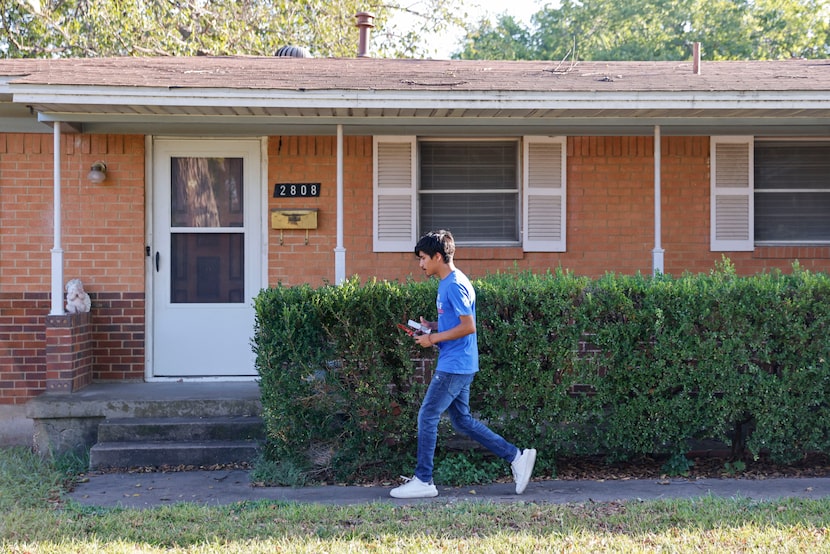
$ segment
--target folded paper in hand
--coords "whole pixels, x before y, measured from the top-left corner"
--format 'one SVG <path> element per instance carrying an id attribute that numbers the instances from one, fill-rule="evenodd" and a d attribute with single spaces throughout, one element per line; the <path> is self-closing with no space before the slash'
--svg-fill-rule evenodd
<path id="1" fill-rule="evenodd" d="M 414 329 L 424 334 L 429 334 L 432 330 L 428 327 L 410 319 L 407 324 Z"/>

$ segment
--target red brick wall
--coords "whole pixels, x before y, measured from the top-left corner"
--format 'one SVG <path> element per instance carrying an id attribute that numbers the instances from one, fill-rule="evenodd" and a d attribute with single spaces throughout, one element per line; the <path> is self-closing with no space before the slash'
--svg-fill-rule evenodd
<path id="1" fill-rule="evenodd" d="M 609 272 L 651 274 L 654 243 L 654 137 L 569 137 L 567 147 L 567 253 L 525 253 L 519 248 L 460 248 L 456 255 L 457 266 L 474 276 L 515 267 L 540 271 L 560 266 L 577 274 L 597 277 Z M 269 191 L 269 207 L 318 208 L 318 229 L 310 232 L 307 246 L 304 231 L 284 231 L 281 245 L 279 231 L 269 230 L 269 283 L 320 285 L 334 280 L 334 249 L 336 245 L 336 137 L 272 137 L 269 146 L 269 188 L 278 182 L 321 182 L 321 198 L 273 199 Z M 709 137 L 663 137 L 661 145 L 662 242 L 665 273 L 709 272 L 721 258 L 721 252 L 709 252 Z M 372 137 L 346 137 L 344 141 L 344 244 L 347 251 L 346 273 L 364 278 L 395 279 L 421 275 L 413 254 L 407 253 L 372 253 Z M 789 269 L 794 258 L 811 271 L 830 271 L 830 248 L 759 248 L 754 252 L 726 252 L 741 275 L 774 268 Z"/>
<path id="2" fill-rule="evenodd" d="M 66 279 L 81 278 L 93 300 L 91 330 L 94 355 L 93 380 L 139 380 L 144 377 L 145 305 L 145 230 L 144 137 L 132 136 L 64 134 L 61 145 L 63 241 Z M 654 224 L 654 162 L 652 137 L 570 137 L 567 143 L 568 214 L 567 253 L 525 253 L 519 248 L 461 248 L 457 254 L 458 266 L 473 276 L 515 267 L 539 271 L 560 266 L 580 275 L 597 276 L 607 273 L 651 273 Z M 21 403 L 45 389 L 45 317 L 50 309 L 51 246 L 53 241 L 52 134 L 0 134 L 0 404 Z M 309 232 L 268 230 L 268 284 L 331 283 L 334 279 L 334 250 L 336 246 L 336 137 L 275 137 L 269 139 L 268 208 L 318 208 L 318 228 Z M 709 272 L 722 254 L 709 251 L 709 137 L 663 137 L 662 142 L 662 238 L 666 273 Z M 347 275 L 384 279 L 422 278 L 413 253 L 372 253 L 372 137 L 344 137 L 344 240 Z M 789 269 L 795 258 L 807 269 L 830 272 L 830 248 L 758 248 L 755 252 L 727 253 L 741 275 L 774 268 Z M 273 185 L 280 182 L 314 182 L 322 185 L 320 198 L 273 198 Z M 107 185 L 91 185 L 85 178 L 92 162 L 103 159 L 109 168 Z"/>
<path id="3" fill-rule="evenodd" d="M 0 293 L 0 404 L 21 404 L 46 389 L 46 362 L 45 317 L 50 309 L 49 293 L 38 292 L 28 293 Z"/>
<path id="4" fill-rule="evenodd" d="M 95 363 L 93 367 L 93 380 L 143 380 L 145 375 L 144 369 L 145 353 L 145 298 L 143 292 L 106 292 L 93 295 L 92 316 L 92 341 L 95 354 Z"/>
<path id="5" fill-rule="evenodd" d="M 95 356 L 93 379 L 142 379 L 144 375 L 144 231 L 145 213 L 144 174 L 144 136 L 63 134 L 61 143 L 62 245 L 64 252 L 64 281 L 79 277 L 93 300 L 92 341 Z M 53 245 L 53 136 L 49 134 L 0 134 L 0 303 L 0 404 L 22 403 L 44 390 L 46 377 L 45 319 L 51 308 L 51 249 Z M 108 178 L 105 185 L 92 185 L 85 178 L 95 160 L 104 160 L 108 167 Z"/>
<path id="6" fill-rule="evenodd" d="M 46 320 L 46 389 L 50 391 L 67 392 L 74 392 L 92 383 L 92 368 L 94 361 L 94 352 L 91 337 L 91 313 L 74 313 L 61 315 L 47 315 Z"/>

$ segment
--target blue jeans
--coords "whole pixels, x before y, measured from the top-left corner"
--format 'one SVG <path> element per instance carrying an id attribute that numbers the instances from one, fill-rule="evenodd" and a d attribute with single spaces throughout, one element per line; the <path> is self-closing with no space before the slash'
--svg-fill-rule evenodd
<path id="1" fill-rule="evenodd" d="M 472 417 L 469 407 L 470 386 L 476 374 L 456 374 L 436 372 L 429 386 L 418 415 L 418 446 L 415 476 L 426 484 L 432 480 L 434 451 L 436 447 L 438 426 L 441 414 L 447 411 L 454 428 L 458 431 L 477 441 L 497 456 L 511 463 L 518 452 L 518 448 L 491 430 L 485 425 Z"/>

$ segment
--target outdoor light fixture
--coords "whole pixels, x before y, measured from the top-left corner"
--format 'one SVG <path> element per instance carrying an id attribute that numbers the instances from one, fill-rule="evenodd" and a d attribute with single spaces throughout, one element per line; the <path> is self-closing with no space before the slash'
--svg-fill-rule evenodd
<path id="1" fill-rule="evenodd" d="M 92 165 L 88 174 L 87 177 L 90 182 L 94 184 L 99 184 L 103 183 L 106 179 L 107 166 L 105 162 L 101 161 L 95 161 Z"/>

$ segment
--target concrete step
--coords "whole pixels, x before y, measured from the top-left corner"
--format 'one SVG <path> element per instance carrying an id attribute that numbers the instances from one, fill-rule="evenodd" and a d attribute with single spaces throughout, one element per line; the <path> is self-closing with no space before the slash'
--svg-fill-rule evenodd
<path id="1" fill-rule="evenodd" d="M 90 448 L 90 470 L 155 466 L 178 466 L 182 465 L 203 466 L 252 462 L 256 457 L 265 435 L 263 423 L 259 416 L 228 416 L 210 417 L 139 417 L 106 419 L 99 424 L 97 430 L 98 442 Z"/>
<path id="2" fill-rule="evenodd" d="M 178 466 L 188 465 L 193 466 L 208 466 L 220 464 L 251 462 L 257 457 L 260 446 L 259 440 L 239 440 L 237 441 L 203 441 L 181 442 L 167 441 L 115 442 L 99 442 L 90 449 L 90 469 L 95 470 L 116 468 Z"/>
<path id="3" fill-rule="evenodd" d="M 140 418 L 120 418 L 106 419 L 98 425 L 98 442 L 163 441 L 175 441 L 179 442 L 217 440 L 261 440 L 265 437 L 262 419 L 256 416 L 226 416 L 222 417 L 168 417 Z"/>
<path id="4" fill-rule="evenodd" d="M 202 418 L 258 416 L 262 413 L 261 396 L 258 383 L 253 381 L 208 382 L 94 383 L 76 392 L 43 394 L 27 402 L 27 417 L 32 419 L 34 426 L 34 447 L 40 453 L 86 452 L 97 442 L 102 442 L 98 436 L 98 428 L 104 421 L 122 418 L 164 419 L 169 418 Z M 121 439 L 110 437 L 107 442 L 117 442 Z M 155 440 L 145 436 L 143 440 Z"/>

